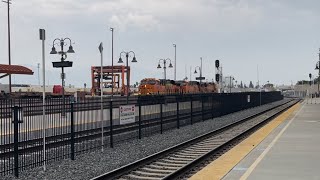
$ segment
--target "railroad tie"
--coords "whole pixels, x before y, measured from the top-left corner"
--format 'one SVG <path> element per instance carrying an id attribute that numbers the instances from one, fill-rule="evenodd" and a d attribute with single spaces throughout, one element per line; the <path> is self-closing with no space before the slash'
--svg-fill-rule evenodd
<path id="1" fill-rule="evenodd" d="M 139 176 L 148 177 L 160 178 L 164 176 L 163 173 L 157 173 L 145 172 L 140 170 L 136 170 L 131 173 L 132 174 Z"/>
<path id="2" fill-rule="evenodd" d="M 191 161 L 182 161 L 172 160 L 167 158 L 165 159 L 161 159 L 161 161 L 169 163 L 178 164 L 184 165 L 188 163 L 189 162 Z"/>
<path id="3" fill-rule="evenodd" d="M 185 165 L 186 164 L 174 164 L 165 162 L 161 162 L 160 161 L 153 163 L 156 165 L 170 167 L 178 167 L 179 168 Z"/>
<path id="4" fill-rule="evenodd" d="M 126 180 L 136 179 L 143 180 L 160 180 L 161 178 L 150 177 L 146 176 L 141 176 L 130 174 L 126 175 L 125 177 L 122 177 Z"/>
<path id="5" fill-rule="evenodd" d="M 155 164 L 151 164 L 146 166 L 148 168 L 152 168 L 152 169 L 156 168 L 156 169 L 171 170 L 176 170 L 180 168 L 176 166 L 160 166 Z"/>
<path id="6" fill-rule="evenodd" d="M 159 173 L 166 174 L 174 172 L 171 170 L 169 170 L 158 168 L 143 167 L 142 169 L 141 167 L 141 170 L 152 173 Z"/>

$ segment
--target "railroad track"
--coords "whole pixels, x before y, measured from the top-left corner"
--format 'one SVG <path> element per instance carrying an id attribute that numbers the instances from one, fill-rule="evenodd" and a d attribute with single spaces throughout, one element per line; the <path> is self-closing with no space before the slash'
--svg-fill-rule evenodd
<path id="1" fill-rule="evenodd" d="M 32 100 L 24 99 L 11 99 L 7 100 L 0 100 L 0 120 L 7 118 L 12 118 L 12 106 L 18 106 L 24 108 L 24 116 L 35 116 L 42 115 L 42 99 L 30 99 Z M 62 99 L 57 98 L 47 101 L 45 107 L 47 115 L 54 114 L 60 114 L 65 107 L 65 112 L 71 112 L 71 103 L 70 99 L 67 99 L 64 105 Z M 88 111 L 93 110 L 101 110 L 101 103 L 100 98 L 88 98 L 88 99 L 76 102 L 74 108 L 74 112 Z M 113 104 L 113 108 L 117 108 L 123 105 L 127 105 L 126 100 L 125 102 L 126 97 L 122 96 L 116 96 L 112 98 Z M 140 97 L 140 101 L 144 106 L 144 99 L 150 97 L 129 96 L 129 104 L 134 105 L 138 105 L 139 99 Z M 104 97 L 103 101 L 104 103 L 104 109 L 110 109 L 109 103 L 112 97 Z M 169 96 L 164 99 L 166 103 L 175 103 L 175 96 Z M 154 102 L 150 104 L 150 100 L 148 101 L 148 105 L 153 105 L 158 104 L 157 98 L 153 98 Z"/>
<path id="2" fill-rule="evenodd" d="M 17 100 L 0 100 L 0 119 L 7 118 L 12 118 L 12 106 L 18 106 L 24 108 L 24 116 L 33 116 L 42 115 L 42 99 L 34 99 L 30 100 L 26 99 Z M 52 114 L 57 114 L 61 113 L 64 107 L 66 112 L 71 112 L 71 103 L 70 99 L 65 100 L 65 105 L 61 99 L 54 99 L 46 102 L 45 108 L 47 115 Z M 86 111 L 95 110 L 101 110 L 101 103 L 100 99 L 87 99 L 82 101 L 77 102 L 75 106 L 74 112 Z M 113 109 L 122 105 L 126 105 L 125 97 L 113 97 Z M 138 104 L 138 97 L 129 96 L 129 103 L 136 105 Z M 104 101 L 104 108 L 110 108 L 109 105 L 110 98 L 104 98 L 103 103 Z"/>
<path id="3" fill-rule="evenodd" d="M 110 172 L 94 178 L 91 180 L 118 179 L 124 180 L 131 179 L 153 180 L 160 179 L 175 179 L 180 177 L 191 169 L 205 160 L 209 157 L 220 151 L 231 143 L 248 133 L 262 126 L 284 111 L 298 102 L 297 99 L 284 104 L 238 121 L 214 131 L 198 137 L 165 150 L 132 163 Z"/>
<path id="4" fill-rule="evenodd" d="M 88 140 L 97 140 L 97 143 L 100 143 L 101 132 L 101 128 L 96 128 L 80 131 L 75 131 L 75 142 L 80 143 L 84 143 Z M 36 138 L 38 139 L 33 139 L 25 141 L 20 141 L 19 144 L 20 152 L 27 153 L 27 152 L 32 153 L 36 151 L 41 151 L 43 147 L 42 144 L 43 138 Z M 59 135 L 45 137 L 47 138 L 47 148 L 55 148 L 66 145 L 66 144 L 70 143 L 70 133 L 61 134 Z M 139 130 L 139 126 L 138 122 L 133 124 L 123 125 L 113 125 L 113 136 L 118 135 L 124 133 L 128 133 Z M 13 157 L 14 153 L 14 143 L 0 145 L 0 158 L 4 158 Z M 160 119 L 157 113 L 158 117 L 143 121 L 141 125 L 141 129 L 148 127 L 155 127 L 160 125 Z M 171 123 L 176 122 L 176 115 L 164 115 L 163 121 L 163 125 Z M 191 114 L 187 112 L 183 112 L 185 113 L 180 113 L 180 121 L 187 119 Z M 193 113 L 194 118 L 202 116 L 200 107 L 199 109 L 195 109 Z M 105 136 L 110 136 L 110 127 L 105 127 Z"/>

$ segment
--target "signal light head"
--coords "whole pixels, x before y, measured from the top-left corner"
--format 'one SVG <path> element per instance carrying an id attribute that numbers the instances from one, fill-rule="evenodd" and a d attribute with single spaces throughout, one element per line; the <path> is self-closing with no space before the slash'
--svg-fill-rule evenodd
<path id="1" fill-rule="evenodd" d="M 216 82 L 219 82 L 220 80 L 220 75 L 218 74 L 216 74 Z"/>
<path id="2" fill-rule="evenodd" d="M 219 60 L 216 60 L 215 63 L 215 67 L 218 68 L 219 68 L 220 65 Z"/>

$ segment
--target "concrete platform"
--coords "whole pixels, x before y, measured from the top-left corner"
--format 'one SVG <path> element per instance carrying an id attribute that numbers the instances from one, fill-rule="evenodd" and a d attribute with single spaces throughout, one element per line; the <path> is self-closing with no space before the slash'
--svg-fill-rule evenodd
<path id="1" fill-rule="evenodd" d="M 225 176 L 224 179 L 239 179 L 280 180 L 288 179 L 289 180 L 297 179 L 320 179 L 320 109 L 319 98 L 311 104 L 306 102 L 306 101 L 302 103 L 301 109 L 292 117 L 288 119 L 274 130 L 271 134 L 252 151 Z"/>
<path id="2" fill-rule="evenodd" d="M 312 103 L 305 101 L 299 105 L 290 109 L 281 115 L 272 122 L 265 126 L 225 154 L 190 178 L 194 180 L 219 179 L 223 179 L 227 180 L 234 179 L 266 179 L 270 180 L 297 179 L 320 179 L 320 99 L 313 99 Z"/>

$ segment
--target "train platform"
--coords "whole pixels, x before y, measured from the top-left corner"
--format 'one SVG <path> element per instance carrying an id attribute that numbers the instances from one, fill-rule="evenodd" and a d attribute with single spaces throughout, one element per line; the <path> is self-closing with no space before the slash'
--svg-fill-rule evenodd
<path id="1" fill-rule="evenodd" d="M 190 178 L 192 180 L 225 179 L 225 180 L 236 179 L 271 179 L 275 180 L 294 179 L 320 179 L 320 170 L 319 172 L 320 161 L 320 99 L 306 100 L 292 107 L 280 115 L 275 119 L 251 135 L 246 139 L 216 160 L 212 162 Z"/>

